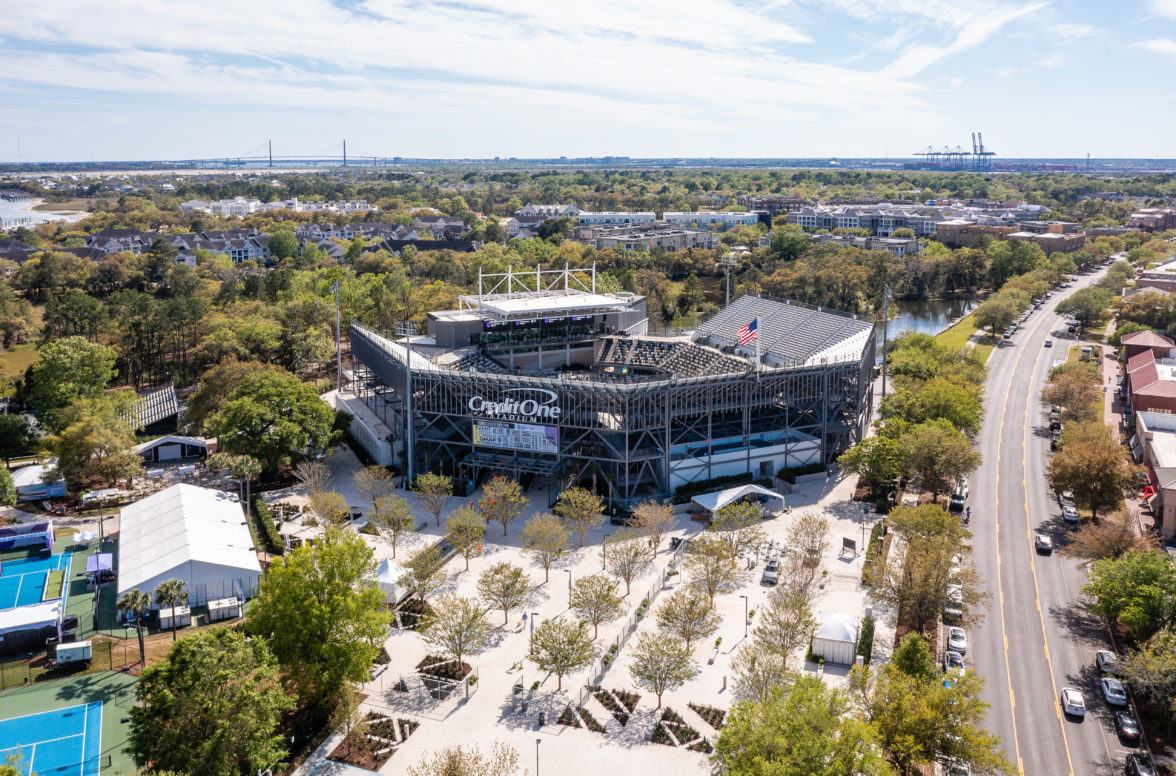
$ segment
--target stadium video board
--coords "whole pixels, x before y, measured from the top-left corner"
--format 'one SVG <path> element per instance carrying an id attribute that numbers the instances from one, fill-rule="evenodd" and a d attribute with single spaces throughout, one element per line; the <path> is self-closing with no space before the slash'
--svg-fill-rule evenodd
<path id="1" fill-rule="evenodd" d="M 480 445 L 514 449 L 520 451 L 539 453 L 559 454 L 558 427 L 530 424 L 484 420 L 479 419 L 474 421 L 473 432 L 473 441 L 475 445 Z"/>

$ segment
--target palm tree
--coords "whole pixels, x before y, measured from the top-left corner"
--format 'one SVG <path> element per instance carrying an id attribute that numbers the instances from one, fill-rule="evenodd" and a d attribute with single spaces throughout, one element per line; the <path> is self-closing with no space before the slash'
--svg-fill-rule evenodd
<path id="1" fill-rule="evenodd" d="M 230 467 L 235 475 L 243 479 L 245 483 L 245 510 L 247 516 L 251 515 L 251 500 L 250 485 L 252 481 L 262 474 L 263 466 L 261 461 L 251 456 L 238 454 Z"/>
<path id="2" fill-rule="evenodd" d="M 149 609 L 151 601 L 150 596 L 135 587 L 123 593 L 117 601 L 116 607 L 119 612 L 131 614 L 134 620 L 138 637 L 140 652 L 140 662 L 145 667 L 145 647 L 141 621 L 141 615 Z"/>
<path id="3" fill-rule="evenodd" d="M 172 608 L 172 625 L 173 643 L 176 639 L 176 615 L 174 608 L 186 604 L 188 600 L 188 594 L 185 581 L 177 579 L 169 579 L 159 584 L 154 592 L 155 599 L 161 611 L 166 608 Z"/>

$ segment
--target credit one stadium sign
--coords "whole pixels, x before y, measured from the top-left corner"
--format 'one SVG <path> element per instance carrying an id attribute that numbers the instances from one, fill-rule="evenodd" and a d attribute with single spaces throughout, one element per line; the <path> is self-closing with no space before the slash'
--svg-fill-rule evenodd
<path id="1" fill-rule="evenodd" d="M 558 421 L 561 414 L 561 408 L 555 404 L 559 396 L 553 391 L 542 389 L 520 388 L 522 389 L 506 389 L 505 394 L 520 393 L 528 395 L 520 398 L 509 396 L 499 402 L 486 400 L 483 396 L 473 396 L 468 403 L 468 408 L 474 413 L 493 418 L 521 422 Z"/>

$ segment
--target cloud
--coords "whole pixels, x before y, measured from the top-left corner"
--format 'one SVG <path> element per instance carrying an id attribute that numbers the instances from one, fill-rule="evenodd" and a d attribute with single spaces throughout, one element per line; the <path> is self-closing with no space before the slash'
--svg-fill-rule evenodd
<path id="1" fill-rule="evenodd" d="M 1141 48 L 1156 53 L 1176 58 L 1176 42 L 1171 39 L 1164 38 L 1141 41 L 1133 44 L 1136 47 Z"/>
<path id="2" fill-rule="evenodd" d="M 1038 67 L 1056 67 L 1060 66 L 1064 63 L 1064 59 L 1061 54 L 1055 53 L 1033 62 L 1031 64 Z"/>
<path id="3" fill-rule="evenodd" d="M 1149 0 L 1147 4 L 1150 11 L 1156 15 L 1172 18 L 1176 18 L 1176 0 Z"/>
<path id="4" fill-rule="evenodd" d="M 984 43 L 1008 24 L 1045 8 L 1044 1 L 1025 5 L 990 8 L 983 14 L 978 8 L 973 14 L 959 13 L 952 17 L 952 24 L 959 30 L 955 40 L 946 45 L 938 46 L 927 44 L 912 46 L 882 72 L 895 78 L 910 78 L 947 57 L 972 49 Z"/>

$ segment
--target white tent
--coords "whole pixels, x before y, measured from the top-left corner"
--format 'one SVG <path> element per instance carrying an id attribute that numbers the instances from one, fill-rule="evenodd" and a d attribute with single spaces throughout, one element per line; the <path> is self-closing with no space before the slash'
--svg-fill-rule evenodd
<path id="1" fill-rule="evenodd" d="M 829 663 L 851 665 L 855 662 L 859 629 L 857 620 L 849 615 L 833 612 L 823 612 L 818 615 L 819 626 L 813 637 L 811 650 L 814 655 L 822 657 Z"/>
<path id="2" fill-rule="evenodd" d="M 174 578 L 187 582 L 190 606 L 213 600 L 235 596 L 245 600 L 255 594 L 261 570 L 241 506 L 228 493 L 180 483 L 121 510 L 118 595 L 134 587 L 150 594 L 163 581 Z"/>
<path id="3" fill-rule="evenodd" d="M 380 564 L 376 573 L 376 584 L 384 595 L 385 603 L 396 604 L 408 591 L 398 583 L 406 572 L 404 567 L 392 559 L 385 559 Z"/>
<path id="4" fill-rule="evenodd" d="M 692 503 L 701 507 L 712 515 L 726 506 L 746 496 L 752 496 L 760 499 L 779 500 L 779 509 L 770 511 L 784 511 L 784 497 L 780 494 L 763 487 L 753 484 L 749 484 L 717 492 L 698 495 L 692 499 Z"/>
<path id="5" fill-rule="evenodd" d="M 141 443 L 132 448 L 133 452 L 141 454 L 147 462 L 159 462 L 173 460 L 187 460 L 206 456 L 208 452 L 208 443 L 203 437 L 173 435 L 167 435 Z"/>
<path id="6" fill-rule="evenodd" d="M 36 500 L 54 497 L 64 497 L 66 489 L 66 482 L 62 479 L 47 483 L 43 480 L 56 465 L 56 461 L 52 460 L 47 464 L 34 464 L 18 468 L 10 473 L 18 495 L 18 500 Z"/>

